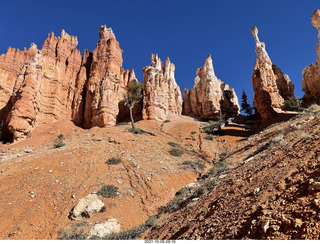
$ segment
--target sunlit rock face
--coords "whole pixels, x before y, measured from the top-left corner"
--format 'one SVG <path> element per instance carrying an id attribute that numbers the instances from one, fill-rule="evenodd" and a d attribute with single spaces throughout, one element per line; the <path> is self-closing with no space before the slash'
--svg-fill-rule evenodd
<path id="1" fill-rule="evenodd" d="M 217 119 L 220 114 L 222 113 L 230 117 L 236 116 L 240 113 L 240 109 L 237 96 L 236 95 L 233 88 L 230 87 L 215 76 L 211 55 L 207 55 L 209 56 L 206 58 L 204 66 L 196 70 L 196 77 L 194 83 L 194 87 L 189 90 L 185 89 L 183 92 L 183 114 L 190 115 L 201 118 L 213 119 Z"/>
<path id="2" fill-rule="evenodd" d="M 53 33 L 49 34 L 43 44 L 42 49 L 38 50 L 36 45 L 32 44 L 29 50 L 22 51 L 9 49 L 7 54 L 0 56 L 1 78 L 1 87 L 0 92 L 2 96 L 1 105 L 2 120 L 0 123 L 3 128 L 1 137 L 6 133 L 10 133 L 15 141 L 31 135 L 35 125 L 50 123 L 63 119 L 73 120 L 75 124 L 88 128 L 99 126 L 115 125 L 118 118 L 129 116 L 127 111 L 119 111 L 120 103 L 127 91 L 128 83 L 133 82 L 138 82 L 133 71 L 125 71 L 122 67 L 122 52 L 111 28 L 101 25 L 99 33 L 99 41 L 95 50 L 91 53 L 86 49 L 82 56 L 77 48 L 78 42 L 77 37 L 68 35 L 63 29 L 60 37 L 56 37 Z M 135 106 L 134 111 L 135 116 L 141 115 L 141 102 L 139 106 Z"/>
<path id="3" fill-rule="evenodd" d="M 320 10 L 318 9 L 316 10 L 315 10 L 311 18 L 311 22 L 313 26 L 317 28 L 318 32 L 318 36 L 319 42 L 318 42 L 316 47 L 317 55 L 317 60 L 315 64 L 311 64 L 305 68 L 302 72 L 303 76 L 302 87 L 304 88 L 301 90 L 305 92 L 303 99 L 304 104 L 307 105 L 314 103 L 319 103 L 320 101 Z"/>
<path id="4" fill-rule="evenodd" d="M 143 119 L 156 120 L 166 120 L 169 114 L 175 114 L 180 115 L 182 112 L 182 101 L 181 92 L 179 87 L 176 82 L 174 74 L 175 70 L 175 67 L 173 63 L 171 63 L 169 58 L 166 59 L 165 65 L 164 66 L 157 54 L 151 54 L 151 65 L 147 66 L 143 68 L 143 82 L 142 80 L 144 97 L 143 100 L 143 108 L 142 115 Z"/>
<path id="5" fill-rule="evenodd" d="M 13 90 L 18 73 L 19 74 L 20 70 L 24 65 L 27 62 L 36 54 L 37 50 L 37 46 L 32 42 L 30 48 L 27 50 L 21 51 L 17 49 L 9 47 L 7 53 L 0 55 L 0 137 L 6 134 L 11 133 L 7 129 L 6 122 L 5 124 L 6 118 L 12 107 L 11 98 L 13 94 Z"/>
<path id="6" fill-rule="evenodd" d="M 259 40 L 258 35 L 258 31 L 257 27 L 252 27 L 252 34 L 255 40 L 255 50 L 257 57 L 255 63 L 252 79 L 253 89 L 255 94 L 254 97 L 254 103 L 258 113 L 259 113 L 264 120 L 269 119 L 276 115 L 276 112 L 281 112 L 281 107 L 283 106 L 284 100 L 295 94 L 294 93 L 294 86 L 287 75 L 283 76 L 283 74 L 279 68 L 276 65 L 272 64 L 271 60 L 265 48 L 265 44 Z"/>

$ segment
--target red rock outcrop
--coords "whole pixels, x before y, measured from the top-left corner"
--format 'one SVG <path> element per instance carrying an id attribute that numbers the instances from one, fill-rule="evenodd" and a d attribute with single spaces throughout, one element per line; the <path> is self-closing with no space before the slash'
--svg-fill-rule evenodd
<path id="1" fill-rule="evenodd" d="M 13 94 L 13 88 L 18 74 L 23 65 L 27 62 L 35 55 L 37 48 L 35 44 L 31 42 L 31 47 L 27 50 L 21 51 L 17 49 L 9 47 L 6 54 L 0 55 L 0 137 L 4 134 L 8 133 L 6 129 L 7 129 L 5 125 L 5 120 L 12 107 L 12 104 L 10 99 Z"/>
<path id="2" fill-rule="evenodd" d="M 237 97 L 233 89 L 216 77 L 214 72 L 211 55 L 209 54 L 207 58 L 203 67 L 197 69 L 196 74 L 197 75 L 194 82 L 194 87 L 189 90 L 185 89 L 183 92 L 183 114 L 187 115 L 191 115 L 202 118 L 211 119 L 217 119 L 220 114 L 220 112 L 224 113 L 227 117 L 232 117 L 237 115 L 240 113 L 240 109 Z"/>
<path id="3" fill-rule="evenodd" d="M 95 126 L 99 126 L 116 125 L 116 118 L 119 112 L 119 102 L 122 100 L 127 88 L 128 80 L 128 74 L 122 69 L 122 52 L 111 28 L 107 28 L 106 26 L 101 26 L 99 33 L 99 41 L 92 55 L 92 61 L 89 79 L 86 88 L 86 98 L 84 120 L 85 127 L 89 128 Z"/>
<path id="4" fill-rule="evenodd" d="M 177 84 L 174 76 L 175 68 L 174 64 L 170 62 L 169 58 L 167 58 L 164 66 L 157 54 L 151 54 L 151 65 L 147 66 L 143 68 L 143 82 L 142 80 L 144 96 L 143 101 L 143 108 L 142 115 L 143 119 L 158 120 L 166 120 L 169 113 L 170 114 L 175 114 L 180 115 L 182 112 L 182 100 L 180 88 Z"/>
<path id="5" fill-rule="evenodd" d="M 71 119 L 72 112 L 71 109 L 74 95 L 75 83 L 81 64 L 81 56 L 80 52 L 76 47 L 78 43 L 77 38 L 69 35 L 63 30 L 61 30 L 61 37 L 55 37 L 53 33 L 49 34 L 42 47 L 41 51 L 37 50 L 37 53 L 33 59 L 24 65 L 19 74 L 14 86 L 12 99 L 13 107 L 7 118 L 7 125 L 15 140 L 22 138 L 30 134 L 36 124 L 41 124 L 54 122 L 61 119 Z"/>
<path id="6" fill-rule="evenodd" d="M 1 55 L 0 66 L 2 70 L 0 95 L 2 95 L 1 110 L 3 120 L 0 124 L 12 134 L 14 141 L 30 135 L 37 124 L 51 123 L 63 119 L 71 120 L 76 124 L 88 128 L 99 126 L 115 125 L 117 121 L 126 120 L 130 113 L 121 103 L 127 90 L 128 83 L 138 82 L 133 71 L 125 71 L 122 67 L 122 52 L 111 28 L 100 26 L 99 41 L 95 49 L 92 53 L 85 49 L 83 57 L 77 47 L 78 42 L 77 37 L 71 36 L 61 29 L 61 37 L 56 37 L 53 33 L 49 34 L 40 51 L 33 43 L 29 50 L 23 52 L 9 49 L 7 55 Z M 141 102 L 132 110 L 136 118 L 141 118 Z M 2 111 L 6 110 L 6 114 Z"/>
<path id="7" fill-rule="evenodd" d="M 313 103 L 319 103 L 320 101 L 320 47 L 320 10 L 318 9 L 316 10 L 315 10 L 312 16 L 311 21 L 312 25 L 317 28 L 318 32 L 318 37 L 319 41 L 316 48 L 317 52 L 317 60 L 315 64 L 311 64 L 305 68 L 302 72 L 303 76 L 302 87 L 304 88 L 301 90 L 305 92 L 303 99 L 303 103 L 306 105 Z"/>
<path id="8" fill-rule="evenodd" d="M 257 55 L 257 60 L 256 58 L 252 79 L 253 89 L 255 94 L 254 97 L 254 103 L 256 108 L 258 112 L 264 120 L 271 118 L 278 112 L 281 112 L 281 107 L 283 106 L 284 100 L 289 97 L 294 95 L 294 86 L 287 75 L 283 76 L 282 72 L 277 66 L 273 65 L 265 48 L 265 43 L 261 42 L 258 37 L 258 31 L 257 27 L 252 27 L 252 34 L 254 37 L 256 43 L 255 47 L 255 51 Z"/>

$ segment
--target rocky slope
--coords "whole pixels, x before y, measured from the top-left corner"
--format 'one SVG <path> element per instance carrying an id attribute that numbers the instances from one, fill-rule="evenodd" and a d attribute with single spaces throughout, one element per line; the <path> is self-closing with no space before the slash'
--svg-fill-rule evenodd
<path id="1" fill-rule="evenodd" d="M 216 77 L 214 72 L 211 55 L 208 55 L 205 62 L 205 65 L 196 71 L 197 76 L 195 77 L 194 87 L 189 90 L 184 88 L 183 95 L 183 115 L 189 115 L 207 119 L 217 119 L 220 114 L 220 112 L 227 115 L 227 117 L 231 117 L 236 116 L 240 113 L 240 108 L 237 97 L 233 89 Z"/>
<path id="2" fill-rule="evenodd" d="M 0 168 L 1 192 L 0 207 L 0 218 L 4 220 L 0 227 L 0 239 L 57 239 L 59 230 L 85 227 L 89 230 L 97 223 L 105 222 L 109 219 L 116 219 L 121 227 L 121 231 L 142 224 L 148 217 L 157 213 L 159 208 L 167 203 L 181 187 L 195 181 L 199 174 L 208 170 L 210 166 L 202 155 L 214 158 L 219 151 L 226 150 L 238 142 L 242 137 L 223 137 L 218 141 L 208 141 L 203 139 L 203 135 L 200 131 L 200 123 L 187 117 L 175 117 L 169 116 L 170 122 L 165 123 L 145 120 L 137 123 L 137 127 L 152 132 L 157 135 L 141 134 L 136 135 L 127 131 L 129 125 L 101 128 L 97 127 L 87 130 L 76 127 L 72 122 L 65 120 L 48 125 L 36 126 L 32 138 L 8 145 L 0 145 L 1 159 Z M 73 221 L 68 218 L 69 213 L 79 200 L 94 192 L 98 192 L 105 185 L 112 185 L 119 188 L 118 195 L 113 198 L 106 198 L 99 196 L 105 207 L 105 211 L 97 214 L 87 219 Z M 187 160 L 204 162 L 206 169 L 196 170 L 192 167 L 181 164 Z M 169 153 L 175 144 L 185 153 L 178 157 Z M 55 147 L 57 138 L 62 133 L 65 146 Z M 108 164 L 107 161 L 113 157 L 121 159 L 121 164 Z"/>
<path id="3" fill-rule="evenodd" d="M 188 189 L 189 193 L 181 199 L 178 210 L 171 212 L 158 220 L 157 224 L 144 235 L 144 239 L 319 239 L 320 235 L 319 220 L 320 185 L 319 170 L 319 156 L 320 146 L 318 142 L 320 131 L 320 107 L 315 105 L 295 118 L 282 123 L 278 123 L 240 143 L 230 150 L 220 155 L 220 159 L 207 174 L 199 178 L 199 187 L 194 189 Z"/>
<path id="4" fill-rule="evenodd" d="M 320 99 L 320 89 L 319 85 L 320 77 L 320 42 L 319 41 L 316 48 L 317 52 L 317 61 L 315 64 L 311 64 L 305 68 L 302 72 L 303 76 L 302 86 L 305 93 L 304 98 L 303 96 L 303 101 L 306 105 L 314 103 L 314 102 L 319 103 Z M 320 10 L 318 9 L 319 10 L 315 10 L 312 16 L 311 21 L 312 25 L 317 28 L 318 32 L 318 39 L 320 40 Z"/>
<path id="5" fill-rule="evenodd" d="M 252 82 L 254 93 L 254 103 L 258 113 L 260 114 L 263 120 L 267 120 L 275 116 L 277 112 L 281 112 L 281 107 L 283 106 L 284 100 L 289 97 L 294 95 L 294 86 L 287 75 L 283 76 L 283 74 L 279 68 L 276 65 L 272 64 L 271 60 L 265 48 L 265 43 L 261 42 L 258 37 L 258 31 L 257 27 L 252 27 L 252 34 L 254 37 L 256 43 L 255 47 L 255 51 L 257 55 L 257 59 L 256 59 L 252 78 Z"/>

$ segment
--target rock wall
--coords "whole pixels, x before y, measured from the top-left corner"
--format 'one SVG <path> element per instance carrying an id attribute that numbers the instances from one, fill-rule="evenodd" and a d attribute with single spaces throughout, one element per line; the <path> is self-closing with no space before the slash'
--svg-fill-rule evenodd
<path id="1" fill-rule="evenodd" d="M 157 54 L 151 54 L 151 65 L 147 66 L 143 68 L 143 94 L 144 92 L 143 105 L 142 118 L 152 120 L 166 120 L 169 113 L 170 114 L 176 114 L 180 115 L 182 112 L 182 100 L 180 88 L 177 84 L 174 76 L 175 68 L 174 64 L 170 62 L 169 58 L 167 58 L 164 66 Z"/>
<path id="2" fill-rule="evenodd" d="M 320 47 L 320 10 L 318 9 L 316 10 L 315 10 L 311 18 L 311 22 L 313 26 L 317 28 L 318 32 L 318 37 L 319 41 L 316 47 L 317 55 L 317 60 L 315 64 L 311 64 L 305 68 L 302 72 L 303 76 L 302 87 L 304 88 L 301 90 L 305 92 L 303 99 L 303 103 L 306 105 L 309 105 L 313 103 L 319 103 L 320 101 Z"/>
<path id="3" fill-rule="evenodd" d="M 2 95 L 1 106 L 2 120 L 0 124 L 3 125 L 2 137 L 8 137 L 8 132 L 16 140 L 24 138 L 30 135 L 37 124 L 51 123 L 63 119 L 73 120 L 75 124 L 88 128 L 95 126 L 115 125 L 118 120 L 125 120 L 126 115 L 129 119 L 129 111 L 119 111 L 121 101 L 126 93 L 128 84 L 132 82 L 138 82 L 133 71 L 125 71 L 122 67 L 122 52 L 111 28 L 101 25 L 99 33 L 99 42 L 92 53 L 85 49 L 82 57 L 80 51 L 76 48 L 78 43 L 77 37 L 71 36 L 62 29 L 60 37 L 56 37 L 53 33 L 49 34 L 44 42 L 41 50 L 37 49 L 36 45 L 32 44 L 31 48 L 22 52 L 17 50 L 9 49 L 7 55 L 1 55 L 0 61 L 1 75 L 1 84 L 0 95 Z M 134 108 L 134 114 L 141 117 L 141 103 Z"/>
<path id="4" fill-rule="evenodd" d="M 200 118 L 213 119 L 217 119 L 221 112 L 227 115 L 227 117 L 232 117 L 237 115 L 240 113 L 240 109 L 237 97 L 233 89 L 216 77 L 214 72 L 211 55 L 209 54 L 205 61 L 205 65 L 196 71 L 196 77 L 194 83 L 194 87 L 189 90 L 185 89 L 183 92 L 183 114 L 188 115 L 192 115 Z"/>
<path id="5" fill-rule="evenodd" d="M 257 60 L 256 58 L 252 79 L 253 89 L 255 94 L 254 97 L 254 103 L 256 108 L 258 112 L 264 120 L 269 119 L 276 115 L 277 112 L 281 112 L 281 107 L 283 106 L 284 100 L 289 97 L 294 95 L 294 86 L 287 75 L 283 76 L 281 70 L 275 65 L 273 65 L 265 48 L 265 43 L 261 42 L 258 37 L 258 31 L 257 27 L 252 27 L 252 34 L 254 37 L 256 43 L 255 47 L 255 51 L 257 55 Z"/>

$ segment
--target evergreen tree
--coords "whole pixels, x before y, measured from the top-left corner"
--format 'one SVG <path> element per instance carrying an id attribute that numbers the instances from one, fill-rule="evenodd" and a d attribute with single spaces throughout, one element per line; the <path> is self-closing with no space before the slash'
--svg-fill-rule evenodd
<path id="1" fill-rule="evenodd" d="M 248 98 L 244 90 L 243 91 L 241 99 L 241 111 L 244 111 L 247 115 L 251 116 L 253 113 L 254 108 L 248 103 Z"/>
<path id="2" fill-rule="evenodd" d="M 132 128 L 135 129 L 134 121 L 133 117 L 132 110 L 135 104 L 141 100 L 143 96 L 142 91 L 142 84 L 141 84 L 137 82 L 132 82 L 129 86 L 128 90 L 127 95 L 124 96 L 124 100 L 123 101 L 125 104 L 129 109 L 131 122 Z"/>

